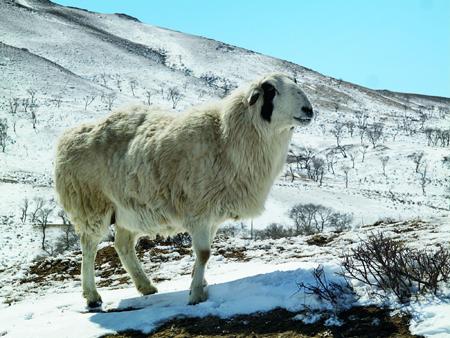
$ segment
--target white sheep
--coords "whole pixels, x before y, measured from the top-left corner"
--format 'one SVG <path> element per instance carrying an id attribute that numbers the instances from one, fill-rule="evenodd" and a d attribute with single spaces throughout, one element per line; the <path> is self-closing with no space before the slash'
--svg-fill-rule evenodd
<path id="1" fill-rule="evenodd" d="M 300 87 L 288 76 L 281 74 L 270 74 L 238 90 L 217 103 L 193 108 L 181 115 L 142 106 L 117 111 L 95 124 L 85 124 L 65 132 L 59 141 L 55 163 L 55 183 L 60 202 L 70 217 L 81 239 L 82 255 L 82 288 L 89 307 L 101 305 L 101 298 L 96 289 L 94 278 L 94 262 L 98 244 L 108 231 L 109 225 L 115 223 L 115 246 L 122 263 L 140 292 L 145 295 L 157 292 L 140 265 L 135 252 L 136 241 L 142 235 L 167 235 L 187 231 L 191 236 L 196 257 L 190 291 L 189 304 L 195 304 L 207 299 L 207 292 L 204 277 L 205 267 L 210 255 L 211 244 L 220 223 L 228 219 L 250 218 L 259 215 L 262 211 L 271 186 L 283 167 L 294 126 L 308 124 L 313 116 L 312 106 Z"/>

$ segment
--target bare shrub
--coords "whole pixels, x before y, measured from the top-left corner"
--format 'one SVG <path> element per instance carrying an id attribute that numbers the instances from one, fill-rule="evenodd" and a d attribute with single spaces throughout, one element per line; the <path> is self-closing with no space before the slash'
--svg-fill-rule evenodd
<path id="1" fill-rule="evenodd" d="M 8 99 L 9 113 L 10 114 L 13 122 L 13 130 L 15 134 L 16 132 L 16 125 L 18 117 L 19 98 L 16 97 Z M 25 112 L 27 111 L 27 108 L 29 104 L 29 99 L 23 99 L 22 102 L 26 102 L 26 105 L 24 104 L 23 103 Z"/>
<path id="2" fill-rule="evenodd" d="M 235 237 L 242 231 L 242 227 L 235 224 L 229 224 L 222 226 L 218 229 L 217 234 L 218 236 L 222 235 L 227 238 L 231 238 Z"/>
<path id="3" fill-rule="evenodd" d="M 348 188 L 349 176 L 349 174 L 352 168 L 351 168 L 348 166 L 344 166 L 341 168 L 344 173 L 345 179 L 345 187 Z"/>
<path id="4" fill-rule="evenodd" d="M 84 110 L 86 111 L 88 106 L 95 100 L 96 96 L 94 95 L 87 95 L 83 97 L 84 105 Z"/>
<path id="5" fill-rule="evenodd" d="M 422 163 L 419 167 L 418 173 L 419 175 L 419 180 L 423 195 L 426 195 L 426 189 L 425 191 L 426 186 L 430 181 L 429 177 L 428 176 L 428 165 L 426 162 L 422 162 Z"/>
<path id="6" fill-rule="evenodd" d="M 264 229 L 262 230 L 256 230 L 255 233 L 255 239 L 262 239 L 260 240 L 269 239 L 278 239 L 292 236 L 295 234 L 294 233 L 293 229 L 288 228 L 284 226 L 281 224 L 276 223 L 272 223 Z"/>
<path id="7" fill-rule="evenodd" d="M 360 137 L 360 142 L 362 146 L 363 143 L 364 135 L 365 135 L 368 125 L 368 118 L 367 114 L 363 113 L 358 113 L 357 115 L 357 119 L 356 126 L 358 129 Z"/>
<path id="8" fill-rule="evenodd" d="M 383 175 L 386 176 L 387 176 L 386 173 L 386 167 L 388 162 L 390 158 L 389 156 L 385 155 L 386 156 L 382 156 L 378 159 L 380 159 L 382 165 Z"/>
<path id="9" fill-rule="evenodd" d="M 133 97 L 135 97 L 135 90 L 138 84 L 137 80 L 133 79 L 132 78 L 129 82 L 130 89 L 132 93 Z"/>
<path id="10" fill-rule="evenodd" d="M 116 93 L 112 92 L 110 93 L 101 95 L 101 101 L 104 103 L 107 110 L 111 110 L 113 105 L 117 98 L 117 97 Z"/>
<path id="11" fill-rule="evenodd" d="M 355 126 L 355 122 L 351 120 L 345 122 L 345 127 L 346 127 L 348 132 L 351 137 L 353 137 Z"/>
<path id="12" fill-rule="evenodd" d="M 168 89 L 167 97 L 172 103 L 172 108 L 175 109 L 176 109 L 177 106 L 183 95 L 179 90 L 177 87 L 172 87 Z"/>
<path id="13" fill-rule="evenodd" d="M 26 222 L 28 210 L 29 205 L 29 201 L 26 197 L 23 202 L 23 204 L 21 208 L 21 214 L 20 219 L 23 225 Z"/>
<path id="14" fill-rule="evenodd" d="M 208 86 L 216 86 L 220 79 L 219 76 L 218 76 L 211 72 L 207 72 L 200 75 L 200 79 L 204 81 Z"/>
<path id="15" fill-rule="evenodd" d="M 367 127 L 366 132 L 365 132 L 367 136 L 373 147 L 374 149 L 378 143 L 382 140 L 384 127 L 382 123 L 378 122 Z"/>
<path id="16" fill-rule="evenodd" d="M 34 208 L 29 215 L 30 219 L 30 221 L 32 224 L 36 224 L 38 215 L 40 211 L 44 206 L 45 202 L 43 198 L 41 197 L 37 197 L 33 199 L 34 207 Z"/>
<path id="17" fill-rule="evenodd" d="M 53 254 L 56 255 L 61 254 L 69 250 L 79 249 L 79 238 L 75 231 L 73 226 L 69 220 L 67 216 L 63 210 L 58 211 L 58 217 L 60 217 L 63 223 L 63 234 L 59 236 L 56 240 L 54 244 Z"/>
<path id="18" fill-rule="evenodd" d="M 424 152 L 423 151 L 419 151 L 414 153 L 407 157 L 411 158 L 415 165 L 415 172 L 417 173 L 419 172 L 419 168 L 423 160 L 424 156 Z"/>
<path id="19" fill-rule="evenodd" d="M 145 96 L 146 100 L 143 102 L 149 106 L 151 106 L 152 102 L 151 104 L 152 91 L 150 90 L 145 90 Z"/>
<path id="20" fill-rule="evenodd" d="M 44 203 L 42 207 L 38 211 L 35 219 L 36 219 L 37 224 L 41 230 L 42 233 L 41 248 L 43 250 L 49 254 L 51 255 L 55 254 L 52 246 L 48 244 L 48 242 L 46 239 L 46 233 L 48 226 L 48 221 L 49 217 L 53 211 L 54 207 L 55 206 L 49 203 L 48 204 Z"/>
<path id="21" fill-rule="evenodd" d="M 428 145 L 447 147 L 450 145 L 450 130 L 446 129 L 436 128 L 432 127 L 428 127 L 424 129 L 424 133 L 425 133 L 427 139 Z"/>
<path id="22" fill-rule="evenodd" d="M 392 293 L 403 303 L 409 302 L 413 295 L 431 292 L 437 295 L 441 282 L 446 282 L 450 280 L 450 251 L 441 247 L 433 251 L 413 249 L 405 246 L 401 241 L 385 237 L 381 232 L 370 236 L 345 256 L 342 264 L 344 276 L 355 279 L 373 288 L 374 292 L 386 296 Z"/>
<path id="23" fill-rule="evenodd" d="M 368 145 L 362 144 L 361 145 L 360 151 L 362 155 L 362 157 L 361 161 L 363 164 L 365 160 L 365 156 L 366 154 L 368 149 Z"/>
<path id="24" fill-rule="evenodd" d="M 333 212 L 328 219 L 329 223 L 334 229 L 335 232 L 341 232 L 349 230 L 351 228 L 351 224 L 353 220 L 353 216 L 352 215 L 347 213 L 343 213 Z"/>
<path id="25" fill-rule="evenodd" d="M 0 146 L 2 150 L 2 152 L 5 152 L 6 151 L 6 147 L 8 143 L 14 143 L 13 139 L 8 135 L 8 123 L 7 119 L 0 119 Z"/>
<path id="26" fill-rule="evenodd" d="M 295 229 L 295 235 L 311 235 L 319 232 L 323 232 L 326 227 L 335 228 L 336 231 L 342 231 L 349 228 L 353 218 L 350 214 L 342 214 L 324 206 L 309 203 L 307 204 L 297 204 L 290 210 L 289 217 L 294 221 Z"/>
<path id="27" fill-rule="evenodd" d="M 333 309 L 338 312 L 351 306 L 357 298 L 357 295 L 349 282 L 345 279 L 341 279 L 341 284 L 333 281 L 330 282 L 327 278 L 322 265 L 320 265 L 311 272 L 314 279 L 314 283 L 309 283 L 301 282 L 297 283 L 298 291 L 303 291 L 307 294 L 316 295 L 320 301 L 325 301 L 332 305 Z"/>
<path id="28" fill-rule="evenodd" d="M 326 159 L 327 163 L 328 171 L 331 171 L 334 176 L 335 174 L 334 166 L 337 164 L 337 158 L 336 153 L 333 149 L 326 154 Z"/>
<path id="29" fill-rule="evenodd" d="M 324 173 L 325 169 L 325 160 L 322 158 L 318 157 L 314 157 L 311 162 L 311 164 L 308 168 L 308 176 L 316 182 L 319 182 L 319 186 L 322 186 Z"/>
<path id="30" fill-rule="evenodd" d="M 344 132 L 345 124 L 341 122 L 337 121 L 335 121 L 335 122 L 332 129 L 331 130 L 331 134 L 335 136 L 336 140 L 336 144 L 338 149 L 342 152 L 343 157 L 346 158 L 347 156 L 345 152 L 345 149 L 342 147 L 341 142 L 344 135 Z"/>

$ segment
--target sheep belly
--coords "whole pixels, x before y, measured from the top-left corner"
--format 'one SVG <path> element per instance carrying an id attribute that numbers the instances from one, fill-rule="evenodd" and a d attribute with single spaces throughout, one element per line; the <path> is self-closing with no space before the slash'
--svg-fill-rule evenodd
<path id="1" fill-rule="evenodd" d="M 142 207 L 132 208 L 126 208 L 122 206 L 116 206 L 116 222 L 122 227 L 134 232 L 151 236 L 161 235 L 162 236 L 167 236 L 174 235 L 178 233 L 187 231 L 182 226 L 182 222 L 169 217 L 161 212 Z"/>

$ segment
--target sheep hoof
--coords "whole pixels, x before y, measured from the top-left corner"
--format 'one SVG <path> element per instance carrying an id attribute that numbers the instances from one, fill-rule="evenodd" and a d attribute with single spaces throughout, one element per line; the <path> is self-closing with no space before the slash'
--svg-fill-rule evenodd
<path id="1" fill-rule="evenodd" d="M 85 298 L 87 303 L 87 307 L 91 309 L 101 307 L 102 303 L 102 301 L 101 297 L 97 291 L 95 290 L 90 292 L 85 292 L 83 293 L 84 297 Z"/>
<path id="2" fill-rule="evenodd" d="M 188 304 L 191 305 L 195 305 L 202 302 L 206 301 L 208 298 L 208 294 L 207 289 L 206 287 L 203 287 L 199 288 L 193 288 L 190 292 L 189 296 L 189 300 Z"/>
<path id="3" fill-rule="evenodd" d="M 87 305 L 89 309 L 93 309 L 100 308 L 102 305 L 102 301 L 100 298 L 99 300 L 93 301 L 89 301 L 87 304 Z"/>
<path id="4" fill-rule="evenodd" d="M 150 283 L 138 287 L 138 291 L 143 295 L 150 295 L 158 292 L 158 289 Z"/>

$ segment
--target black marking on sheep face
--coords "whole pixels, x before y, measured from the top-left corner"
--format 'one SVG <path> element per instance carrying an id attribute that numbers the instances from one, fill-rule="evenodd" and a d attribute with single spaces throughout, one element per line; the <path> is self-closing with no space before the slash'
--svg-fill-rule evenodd
<path id="1" fill-rule="evenodd" d="M 249 105 L 251 106 L 256 103 L 256 102 L 258 99 L 260 95 L 259 93 L 256 93 L 252 95 L 250 99 Z"/>
<path id="2" fill-rule="evenodd" d="M 313 117 L 313 111 L 311 107 L 304 106 L 301 110 L 305 113 L 306 117 L 311 118 Z"/>
<path id="3" fill-rule="evenodd" d="M 261 116 L 262 118 L 270 123 L 273 110 L 273 99 L 276 95 L 276 91 L 275 87 L 271 84 L 266 82 L 261 85 L 261 89 L 262 88 L 264 93 L 263 96 L 264 101 L 261 110 Z"/>

